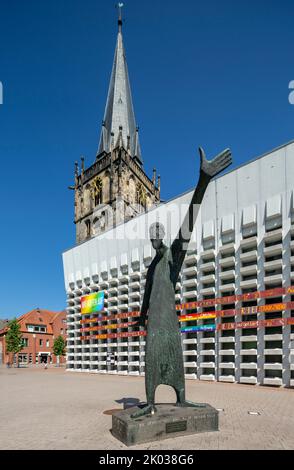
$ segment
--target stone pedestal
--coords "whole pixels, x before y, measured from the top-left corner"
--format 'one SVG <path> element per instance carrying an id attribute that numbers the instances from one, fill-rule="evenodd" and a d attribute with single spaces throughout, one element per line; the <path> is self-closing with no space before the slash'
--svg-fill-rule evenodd
<path id="1" fill-rule="evenodd" d="M 161 404 L 156 405 L 157 411 L 154 415 L 148 415 L 142 416 L 136 419 L 132 419 L 131 415 L 138 410 L 137 406 L 115 413 L 112 417 L 112 435 L 129 447 L 130 446 L 153 441 L 205 432 L 218 431 L 218 411 L 206 403 L 204 408 L 182 407 L 178 407 L 172 404 Z"/>

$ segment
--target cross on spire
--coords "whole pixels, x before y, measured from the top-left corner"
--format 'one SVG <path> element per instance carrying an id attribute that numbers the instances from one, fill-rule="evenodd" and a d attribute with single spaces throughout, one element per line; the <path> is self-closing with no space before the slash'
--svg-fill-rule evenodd
<path id="1" fill-rule="evenodd" d="M 123 3 L 119 2 L 116 6 L 116 7 L 118 10 L 118 22 L 119 30 L 121 33 L 123 21 L 122 18 L 122 9 L 124 5 Z"/>

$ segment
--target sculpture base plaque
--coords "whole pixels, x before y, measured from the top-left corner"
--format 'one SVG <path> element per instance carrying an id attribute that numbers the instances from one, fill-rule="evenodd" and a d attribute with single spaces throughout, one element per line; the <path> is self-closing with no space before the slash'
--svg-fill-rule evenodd
<path id="1" fill-rule="evenodd" d="M 157 411 L 152 415 L 145 415 L 135 419 L 130 416 L 139 409 L 137 406 L 115 413 L 112 417 L 112 435 L 127 446 L 129 446 L 176 437 L 206 432 L 218 431 L 218 411 L 208 404 L 201 408 L 185 407 L 179 407 L 172 404 L 160 404 L 156 405 Z"/>

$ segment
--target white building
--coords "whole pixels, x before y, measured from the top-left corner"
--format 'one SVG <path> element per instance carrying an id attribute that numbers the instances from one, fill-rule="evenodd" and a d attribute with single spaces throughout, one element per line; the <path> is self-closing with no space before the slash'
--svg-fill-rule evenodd
<path id="1" fill-rule="evenodd" d="M 288 289 L 294 282 L 294 141 L 211 181 L 197 219 L 191 242 L 179 280 L 175 297 L 181 317 L 182 331 L 194 326 L 182 334 L 185 371 L 187 378 L 205 380 L 284 386 L 294 386 L 294 301 L 294 290 Z M 154 255 L 147 236 L 149 224 L 158 219 L 166 225 L 166 232 L 170 234 L 167 244 L 176 236 L 182 218 L 192 195 L 191 191 L 63 253 L 65 283 L 68 300 L 68 330 L 67 369 L 81 372 L 144 375 L 144 352 L 145 338 L 136 327 L 122 323 L 135 321 L 131 313 L 139 311 L 143 293 L 146 271 Z M 105 291 L 105 303 L 104 320 L 98 319 L 97 313 L 81 314 L 81 297 L 97 291 Z M 199 303 L 211 299 L 211 305 Z M 98 339 L 100 334 L 113 336 Z M 206 312 L 206 318 L 196 316 Z M 195 305 L 186 305 L 197 300 Z M 194 317 L 183 317 L 194 313 Z"/>

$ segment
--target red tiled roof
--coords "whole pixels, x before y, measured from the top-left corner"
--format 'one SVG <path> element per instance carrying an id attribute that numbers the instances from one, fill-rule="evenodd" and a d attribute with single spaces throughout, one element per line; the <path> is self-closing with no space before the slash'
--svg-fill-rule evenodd
<path id="1" fill-rule="evenodd" d="M 57 316 L 64 312 L 64 310 L 59 312 L 36 308 L 22 315 L 17 319 L 18 323 L 21 323 L 21 331 L 25 330 L 24 329 L 26 324 L 30 323 L 35 324 L 43 324 L 47 325 L 47 333 L 53 334 L 52 325 L 53 321 L 55 320 Z M 8 330 L 7 326 L 0 330 L 2 334 Z"/>

